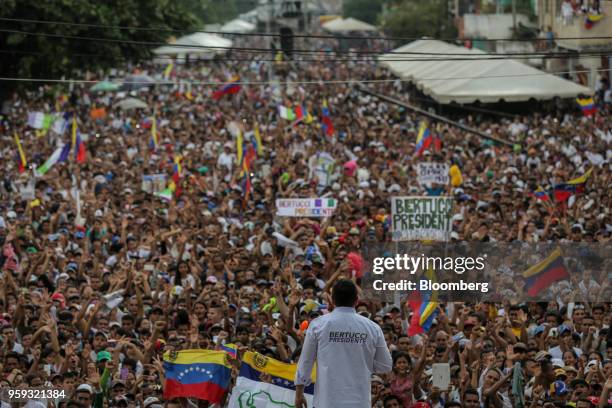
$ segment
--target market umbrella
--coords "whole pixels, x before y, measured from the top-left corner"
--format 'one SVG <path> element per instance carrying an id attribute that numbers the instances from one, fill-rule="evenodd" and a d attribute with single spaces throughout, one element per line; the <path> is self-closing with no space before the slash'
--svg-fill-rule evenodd
<path id="1" fill-rule="evenodd" d="M 101 81 L 92 86 L 90 90 L 94 92 L 117 91 L 121 86 L 120 84 L 112 82 L 106 81 Z"/>
<path id="2" fill-rule="evenodd" d="M 148 75 L 138 74 L 136 75 L 129 75 L 125 77 L 124 82 L 121 86 L 120 90 L 125 91 L 129 91 L 138 89 L 152 85 L 157 81 Z"/>
<path id="3" fill-rule="evenodd" d="M 115 108 L 126 110 L 136 109 L 143 108 L 141 109 L 148 108 L 147 104 L 141 100 L 134 98 L 127 98 L 125 99 L 120 101 L 113 105 L 114 109 Z"/>

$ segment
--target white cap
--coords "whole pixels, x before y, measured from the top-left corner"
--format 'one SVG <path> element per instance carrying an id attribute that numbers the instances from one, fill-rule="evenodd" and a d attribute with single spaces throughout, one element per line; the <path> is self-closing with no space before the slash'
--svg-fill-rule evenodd
<path id="1" fill-rule="evenodd" d="M 146 398 L 143 403 L 143 407 L 146 408 L 147 408 L 151 405 L 157 403 L 161 403 L 159 399 L 156 397 L 152 396 L 147 398 Z"/>
<path id="2" fill-rule="evenodd" d="M 398 185 L 400 184 L 393 184 L 388 188 L 388 192 L 399 192 L 401 189 L 402 188 Z"/>
<path id="3" fill-rule="evenodd" d="M 88 384 L 84 383 L 82 384 L 81 384 L 76 388 L 76 392 L 84 391 L 89 393 L 93 395 L 94 394 L 92 386 Z"/>

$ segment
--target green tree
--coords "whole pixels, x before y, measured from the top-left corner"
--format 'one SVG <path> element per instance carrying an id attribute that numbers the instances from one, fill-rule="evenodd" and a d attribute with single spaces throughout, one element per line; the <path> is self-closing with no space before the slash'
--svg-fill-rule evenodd
<path id="1" fill-rule="evenodd" d="M 383 0 L 345 0 L 343 3 L 343 17 L 347 18 L 351 17 L 371 24 L 375 24 L 379 15 L 382 11 Z"/>
<path id="2" fill-rule="evenodd" d="M 49 24 L 0 21 L 0 48 L 1 52 L 0 77 L 57 78 L 63 75 L 70 76 L 77 70 L 106 68 L 116 66 L 125 60 L 136 62 L 151 57 L 151 46 L 121 41 L 165 42 L 173 33 L 168 29 L 180 27 L 186 33 L 198 27 L 198 19 L 191 13 L 186 5 L 197 0 L 107 0 L 103 1 L 71 0 L 43 1 L 37 0 L 3 0 L 0 9 L 0 18 L 39 20 L 102 25 L 155 28 L 155 30 L 124 30 L 116 28 L 103 28 Z M 68 38 L 64 36 L 73 36 L 97 38 L 97 41 Z M 4 83 L 0 89 L 9 90 L 15 83 Z M 118 42 L 105 41 L 101 39 L 112 39 Z"/>
<path id="3" fill-rule="evenodd" d="M 383 26 L 385 30 L 390 36 L 399 37 L 419 38 L 425 36 L 440 38 L 456 38 L 457 32 L 448 12 L 446 0 L 430 0 L 426 1 L 414 0 L 403 0 L 388 10 L 383 19 Z"/>

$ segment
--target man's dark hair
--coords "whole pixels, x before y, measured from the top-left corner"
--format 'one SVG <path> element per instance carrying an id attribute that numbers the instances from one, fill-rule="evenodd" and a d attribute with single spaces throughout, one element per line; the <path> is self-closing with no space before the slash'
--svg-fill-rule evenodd
<path id="1" fill-rule="evenodd" d="M 344 279 L 340 280 L 334 284 L 332 292 L 332 299 L 336 307 L 353 307 L 357 300 L 358 294 L 357 289 L 354 283 L 349 280 Z"/>
<path id="2" fill-rule="evenodd" d="M 478 391 L 476 389 L 470 388 L 471 389 L 467 389 L 464 393 L 464 397 L 463 395 L 464 399 L 468 394 L 475 395 L 480 399 L 480 397 Z"/>
<path id="3" fill-rule="evenodd" d="M 589 405 L 589 407 L 595 407 L 595 406 L 589 399 L 585 398 L 582 398 L 578 399 L 577 403 L 580 402 L 584 403 L 588 403 Z"/>
<path id="4" fill-rule="evenodd" d="M 398 397 L 394 395 L 387 395 L 383 400 L 383 407 L 385 407 L 386 408 L 388 403 L 394 401 L 396 401 L 401 407 L 402 405 L 402 403 Z"/>

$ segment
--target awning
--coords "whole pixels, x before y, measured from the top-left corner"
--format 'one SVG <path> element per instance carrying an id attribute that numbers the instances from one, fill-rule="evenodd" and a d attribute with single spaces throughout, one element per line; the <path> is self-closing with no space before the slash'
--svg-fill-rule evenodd
<path id="1" fill-rule="evenodd" d="M 180 38 L 171 44 L 159 47 L 152 51 L 157 55 L 183 55 L 187 54 L 194 55 L 212 55 L 225 53 L 228 47 L 232 46 L 232 41 L 217 35 L 205 33 L 195 33 Z"/>
<path id="2" fill-rule="evenodd" d="M 502 101 L 511 102 L 526 101 L 530 99 L 547 100 L 557 97 L 564 98 L 574 98 L 580 94 L 590 95 L 594 92 L 588 88 L 537 69 L 512 59 L 481 59 L 496 57 L 483 51 L 461 47 L 435 40 L 417 40 L 392 51 L 409 54 L 386 54 L 379 57 L 379 61 L 399 77 L 413 82 L 422 92 L 438 102 L 446 104 L 454 102 L 461 104 L 478 102 L 491 103 Z"/>
<path id="3" fill-rule="evenodd" d="M 255 31 L 256 27 L 255 25 L 249 22 L 239 19 L 235 19 L 228 22 L 221 27 L 221 31 L 225 33 L 250 33 Z"/>
<path id="4" fill-rule="evenodd" d="M 322 28 L 330 32 L 339 32 L 362 31 L 377 31 L 377 28 L 374 26 L 356 19 L 352 18 L 342 19 L 344 18 L 338 18 L 327 22 L 322 25 Z"/>

